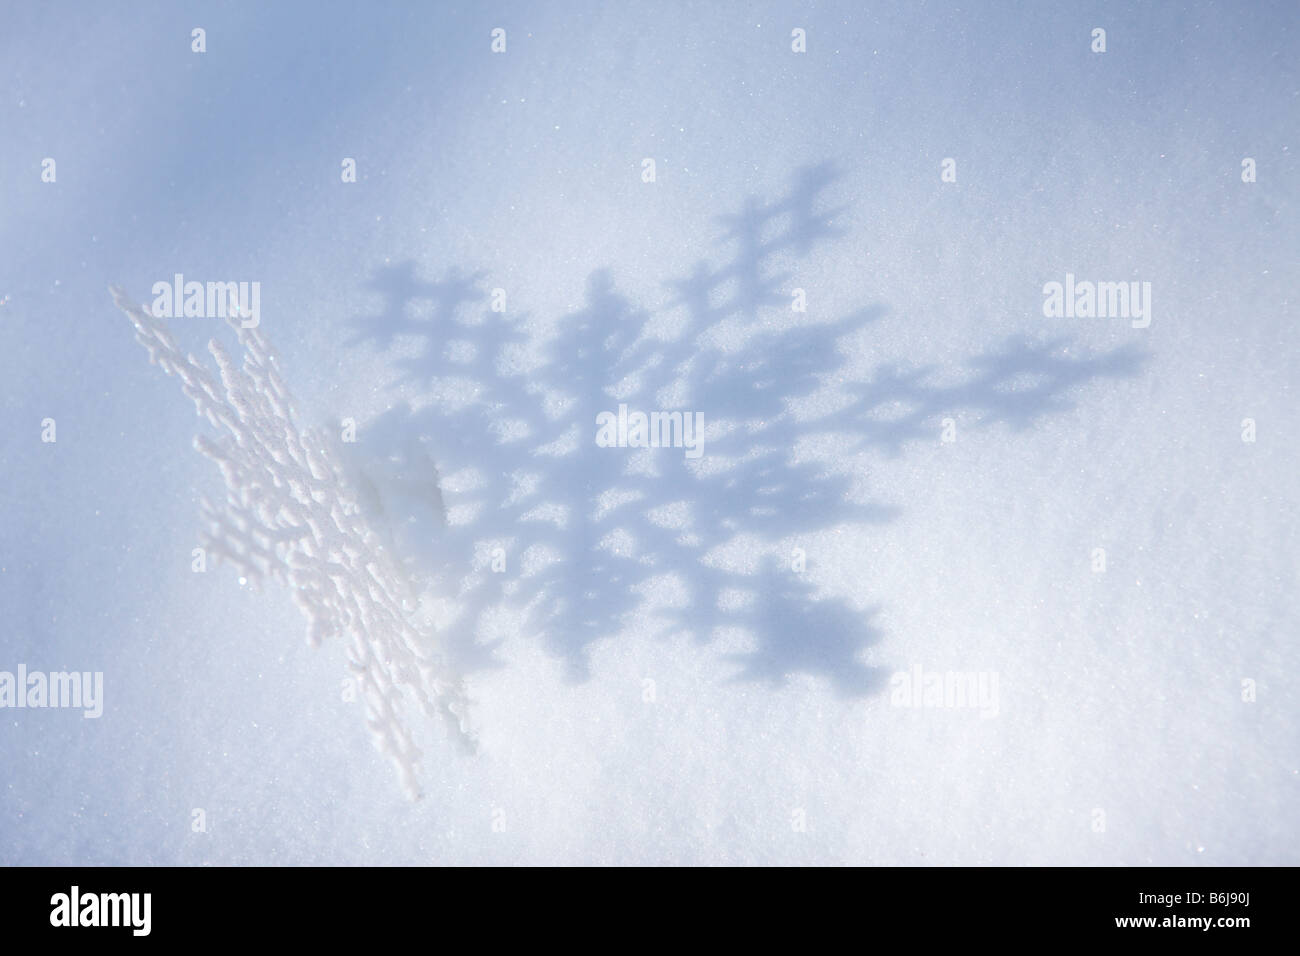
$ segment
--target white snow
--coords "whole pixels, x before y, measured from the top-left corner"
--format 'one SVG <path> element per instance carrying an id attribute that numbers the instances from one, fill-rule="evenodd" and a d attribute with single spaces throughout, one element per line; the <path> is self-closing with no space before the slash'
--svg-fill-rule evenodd
<path id="1" fill-rule="evenodd" d="M 858 3 L 611 7 L 501 3 L 468 8 L 88 5 L 74 15 L 15 8 L 0 35 L 6 94 L 0 99 L 0 395 L 0 671 L 103 671 L 104 713 L 0 708 L 0 863 L 500 863 L 1297 864 L 1300 713 L 1295 694 L 1300 573 L 1296 425 L 1296 20 L 1285 5 L 1166 8 L 867 8 Z M 231 566 L 190 570 L 203 527 L 198 500 L 225 494 L 220 475 L 191 445 L 209 427 L 145 355 L 104 289 L 116 282 L 138 303 L 177 272 L 200 281 L 260 282 L 260 323 L 307 426 L 359 429 L 344 466 L 371 523 L 424 596 L 409 625 L 429 630 L 465 682 L 478 751 L 469 756 L 415 706 L 403 715 L 420 751 L 420 801 L 409 801 L 345 691 L 346 645 L 311 646 L 287 591 L 241 587 Z M 1151 284 L 1151 321 L 1043 316 L 1043 286 L 1066 277 Z M 596 447 L 596 414 L 637 409 L 703 413 L 703 455 L 680 448 Z M 238 348 L 220 319 L 167 319 L 180 350 L 202 357 L 209 337 Z M 916 674 L 983 690 L 966 702 L 902 698 Z M 189 51 L 193 26 L 207 29 L 207 53 Z M 1093 27 L 1107 29 L 1107 53 L 1089 51 Z M 507 53 L 489 52 L 496 26 L 508 30 Z M 358 182 L 339 181 L 345 157 L 357 159 Z M 790 51 L 793 28 L 807 30 L 807 53 Z"/>

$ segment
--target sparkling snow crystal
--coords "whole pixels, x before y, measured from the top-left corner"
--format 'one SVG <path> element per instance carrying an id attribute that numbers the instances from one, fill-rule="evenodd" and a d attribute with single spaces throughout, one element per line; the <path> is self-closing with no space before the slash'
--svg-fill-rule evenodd
<path id="1" fill-rule="evenodd" d="M 472 745 L 467 723 L 467 701 L 461 681 L 451 673 L 435 637 L 412 621 L 415 596 L 403 571 L 363 513 L 327 434 L 298 424 L 291 397 L 277 369 L 277 358 L 261 332 L 230 319 L 244 354 L 241 367 L 215 338 L 208 344 L 219 371 L 219 380 L 191 355 L 183 354 L 164 324 L 113 287 L 113 298 L 134 324 L 137 340 L 148 350 L 151 362 L 181 379 L 183 390 L 220 436 L 196 435 L 195 447 L 219 467 L 227 487 L 224 503 L 203 502 L 205 530 L 202 543 L 207 553 L 234 565 L 240 577 L 256 584 L 268 577 L 288 586 L 308 622 L 308 640 L 314 645 L 340 634 L 348 639 L 350 664 L 366 706 L 366 721 L 380 750 L 395 762 L 405 791 L 414 798 L 419 795 L 416 774 L 420 754 L 403 719 L 404 697 L 413 695 L 425 714 L 441 713 L 460 742 Z"/>

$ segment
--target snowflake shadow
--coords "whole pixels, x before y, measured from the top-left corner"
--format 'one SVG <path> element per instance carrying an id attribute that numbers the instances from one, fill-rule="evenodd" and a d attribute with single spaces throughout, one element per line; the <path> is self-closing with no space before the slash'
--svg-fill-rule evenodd
<path id="1" fill-rule="evenodd" d="M 588 678 L 591 646 L 618 635 L 628 624 L 707 642 L 734 631 L 745 650 L 724 655 L 736 664 L 735 679 L 779 685 L 797 673 L 824 679 L 841 696 L 860 697 L 880 688 L 884 674 L 863 662 L 864 651 L 882 637 L 871 621 L 876 612 L 814 586 L 799 545 L 832 528 L 859 534 L 898 515 L 897 507 L 873 500 L 854 464 L 862 454 L 902 455 L 915 442 L 939 442 L 942 418 L 964 415 L 1018 432 L 1070 408 L 1075 392 L 1092 381 L 1136 375 L 1146 356 L 1126 347 L 1095 355 L 1079 353 L 1067 340 L 1008 341 L 967 361 L 967 375 L 955 384 L 937 381 L 933 370 L 878 363 L 868 375 L 850 374 L 852 351 L 885 310 L 873 306 L 827 322 L 792 311 L 789 266 L 842 236 L 821 196 L 840 177 L 830 163 L 797 171 L 791 191 L 770 204 L 748 197 L 738 214 L 720 218 L 730 256 L 721 266 L 702 259 L 687 276 L 667 283 L 675 299 L 657 315 L 638 308 L 619 292 L 608 268 L 590 273 L 583 306 L 536 333 L 525 334 L 528 316 L 493 311 L 480 274 L 450 268 L 437 282 L 419 280 L 412 262 L 377 271 L 370 283 L 387 301 L 380 315 L 358 320 L 359 337 L 387 350 L 402 336 L 413 336 L 420 348 L 392 362 L 400 383 L 415 383 L 429 393 L 424 405 L 398 404 L 369 429 L 421 443 L 429 452 L 412 467 L 437 468 L 447 522 L 428 547 L 427 574 L 449 598 L 443 629 L 460 667 L 467 672 L 500 665 L 496 646 L 511 626 L 539 636 L 576 681 Z M 630 411 L 701 412 L 706 422 L 701 456 L 689 457 L 684 448 L 598 447 L 597 415 Z M 513 624 L 492 628 L 504 608 Z"/>

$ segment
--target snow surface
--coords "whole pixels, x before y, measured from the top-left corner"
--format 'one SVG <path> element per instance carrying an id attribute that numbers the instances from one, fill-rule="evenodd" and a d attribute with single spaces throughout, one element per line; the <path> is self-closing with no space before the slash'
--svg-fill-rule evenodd
<path id="1" fill-rule="evenodd" d="M 714 4 L 159 4 L 7 5 L 0 34 L 0 383 L 0 669 L 104 671 L 105 712 L 0 710 L 0 863 L 449 863 L 1296 864 L 1298 835 L 1296 334 L 1297 20 L 1293 3 L 1012 5 Z M 241 589 L 228 567 L 192 573 L 200 496 L 220 494 L 220 477 L 190 446 L 201 424 L 173 381 L 151 368 L 105 290 L 117 282 L 139 301 L 173 276 L 262 282 L 262 324 L 305 416 L 330 429 L 353 417 L 370 508 L 428 592 L 422 609 L 467 677 L 480 750 L 463 756 L 437 724 L 417 722 L 424 798 L 409 803 L 343 692 L 343 646 L 309 647 L 287 593 Z M 702 412 L 705 454 L 595 447 L 594 413 L 619 406 Z M 1152 282 L 1153 322 L 1043 317 L 1043 286 L 1069 273 L 1086 280 Z M 900 707 L 893 674 L 997 673 L 997 709 Z M 197 356 L 220 322 L 179 318 L 171 330 Z M 339 182 L 342 158 L 357 159 L 358 183 Z M 1090 52 L 1093 27 L 1107 29 L 1107 53 Z M 507 52 L 489 52 L 492 28 L 507 30 Z M 207 29 L 207 53 L 190 52 L 194 26 Z M 1257 160 L 1258 182 L 1241 182 L 1242 158 Z M 506 313 L 488 310 L 492 289 L 507 290 Z M 41 182 L 42 158 L 57 159 L 57 182 Z M 957 183 L 939 181 L 946 157 L 957 159 Z M 793 28 L 807 30 L 807 53 L 791 52 Z M 57 420 L 57 443 L 40 442 L 45 417 Z"/>

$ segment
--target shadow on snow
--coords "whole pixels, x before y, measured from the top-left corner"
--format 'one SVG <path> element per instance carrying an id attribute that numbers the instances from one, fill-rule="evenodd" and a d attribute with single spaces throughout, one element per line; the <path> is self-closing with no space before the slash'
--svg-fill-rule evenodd
<path id="1" fill-rule="evenodd" d="M 809 574 L 793 571 L 792 555 L 816 533 L 837 527 L 853 534 L 894 517 L 897 509 L 869 500 L 860 470 L 863 452 L 900 456 L 912 442 L 938 442 L 942 418 L 965 414 L 1018 431 L 1072 407 L 1071 393 L 1091 381 L 1135 375 L 1146 356 L 1131 348 L 1079 356 L 1066 340 L 1008 342 L 970 359 L 962 381 L 939 385 L 932 369 L 879 364 L 869 375 L 848 375 L 851 351 L 884 310 L 872 306 L 827 323 L 791 310 L 791 275 L 775 271 L 777 262 L 795 262 L 842 235 L 830 224 L 841 209 L 821 210 L 823 192 L 839 177 L 830 163 L 798 171 L 789 194 L 769 204 L 749 197 L 739 213 L 721 218 L 728 262 L 701 260 L 687 276 L 667 284 L 675 297 L 662 313 L 648 314 L 620 295 L 607 268 L 590 273 L 584 305 L 540 335 L 524 334 L 526 316 L 492 311 L 482 273 L 450 269 L 436 282 L 419 278 L 413 262 L 377 270 L 367 285 L 386 300 L 381 313 L 356 322 L 355 341 L 398 352 L 399 341 L 417 346 L 392 359 L 400 384 L 419 386 L 428 403 L 399 405 L 363 428 L 363 452 L 378 476 L 373 499 L 449 600 L 455 616 L 442 623 L 459 665 L 467 671 L 496 665 L 494 616 L 510 608 L 514 624 L 540 636 L 577 681 L 587 677 L 589 646 L 617 635 L 633 615 L 662 634 L 688 634 L 703 642 L 733 630 L 749 649 L 734 655 L 736 679 L 780 684 L 795 673 L 822 677 L 842 696 L 862 696 L 880 687 L 884 674 L 862 661 L 862 652 L 882 636 L 871 622 L 878 608 L 860 608 L 814 587 Z M 703 412 L 703 456 L 690 460 L 681 448 L 607 448 L 595 443 L 597 414 L 629 410 Z"/>

